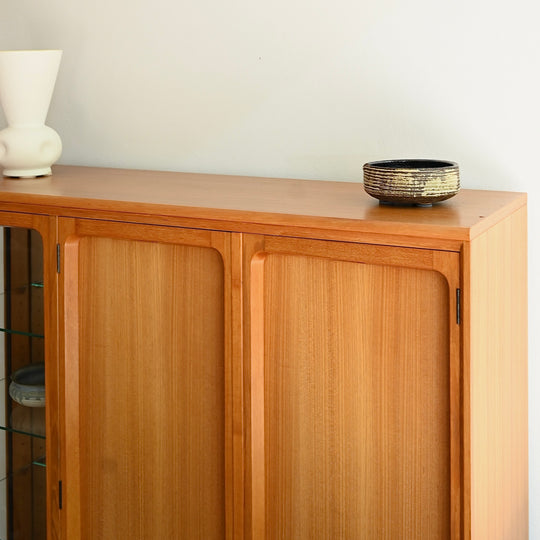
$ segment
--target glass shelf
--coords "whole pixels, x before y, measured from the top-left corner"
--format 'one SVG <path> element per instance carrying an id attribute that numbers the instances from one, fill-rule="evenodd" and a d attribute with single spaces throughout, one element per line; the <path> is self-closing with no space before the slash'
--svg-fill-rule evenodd
<path id="1" fill-rule="evenodd" d="M 24 431 L 8 427 L 2 426 L 0 426 L 0 430 L 12 433 L 20 434 L 29 436 L 45 440 L 45 435 L 42 435 L 38 433 L 33 433 L 28 431 Z"/>
<path id="2" fill-rule="evenodd" d="M 12 425 L 0 425 L 0 430 L 2 431 L 24 435 L 45 440 L 45 408 L 33 408 L 21 406 L 20 407 L 14 408 L 12 412 Z"/>
<path id="3" fill-rule="evenodd" d="M 0 295 L 14 295 L 27 293 L 29 291 L 35 291 L 35 289 L 43 289 L 44 285 L 42 281 L 37 280 L 33 280 L 28 282 L 27 284 L 16 286 L 11 288 L 0 291 Z"/>
<path id="4" fill-rule="evenodd" d="M 45 439 L 45 407 L 29 407 L 11 401 L 10 407 L 11 411 L 8 418 L 0 418 L 0 431 L 25 435 L 41 439 Z M 6 379 L 0 379 L 0 385 L 4 385 L 7 391 Z"/>
<path id="5" fill-rule="evenodd" d="M 15 471 L 6 476 L 0 477 L 0 482 L 5 482 L 5 481 L 19 478 L 28 473 L 33 474 L 46 475 L 46 471 L 45 454 L 36 458 L 24 465 L 19 468 Z"/>
<path id="6" fill-rule="evenodd" d="M 36 280 L 23 285 L 17 286 L 7 290 L 0 292 L 0 298 L 3 298 L 5 305 L 16 305 L 18 300 L 23 304 L 27 302 L 35 307 L 43 305 L 43 282 Z M 44 338 L 42 326 L 43 326 L 43 318 L 42 316 L 37 320 L 28 320 L 24 322 L 19 321 L 13 325 L 0 324 L 0 332 L 7 334 L 42 339 Z M 30 328 L 20 328 L 19 325 L 30 325 Z M 40 328 L 35 329 L 36 322 Z"/>
<path id="7" fill-rule="evenodd" d="M 44 335 L 36 333 L 26 331 L 14 330 L 15 329 L 1 328 L 0 326 L 0 332 L 8 334 L 16 335 L 34 338 L 43 339 Z"/>

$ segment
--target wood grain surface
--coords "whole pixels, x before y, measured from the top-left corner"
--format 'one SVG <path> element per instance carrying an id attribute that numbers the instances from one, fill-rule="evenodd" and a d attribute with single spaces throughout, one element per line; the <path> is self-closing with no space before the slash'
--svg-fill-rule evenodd
<path id="1" fill-rule="evenodd" d="M 66 378 L 73 377 L 79 384 L 67 391 L 67 430 L 75 429 L 79 452 L 68 465 L 68 475 L 73 483 L 78 472 L 80 505 L 77 510 L 77 493 L 72 492 L 72 518 L 80 527 L 80 539 L 152 538 L 219 539 L 225 537 L 225 462 L 224 269 L 220 255 L 217 250 L 201 247 L 85 236 L 75 241 L 77 265 L 76 289 L 66 294 L 76 295 L 80 320 L 75 322 L 78 335 L 78 358 L 71 357 L 77 351 L 67 350 Z M 77 529 L 72 529 L 73 538 L 79 537 Z M 74 271 L 69 260 L 67 272 Z"/>
<path id="2" fill-rule="evenodd" d="M 322 538 L 451 538 L 451 454 L 449 340 L 449 294 L 447 281 L 437 272 L 407 268 L 368 265 L 303 256 L 270 254 L 257 261 L 252 280 L 252 442 L 253 538 Z"/>
<path id="3" fill-rule="evenodd" d="M 414 245 L 459 250 L 459 241 L 469 240 L 512 211 L 525 204 L 526 196 L 518 193 L 463 190 L 454 198 L 429 208 L 400 208 L 380 206 L 377 201 L 365 193 L 361 183 L 267 178 L 66 166 L 55 166 L 51 177 L 29 181 L 2 179 L 0 183 L 0 205 L 19 211 L 41 211 L 68 216 L 97 217 L 98 213 L 109 219 L 210 228 L 228 231 L 292 235 L 296 236 L 382 243 L 381 234 L 396 245 Z"/>
<path id="4" fill-rule="evenodd" d="M 527 292 L 526 211 L 522 208 L 475 240 L 470 247 L 470 299 L 465 317 L 470 319 L 470 336 L 467 340 L 465 355 L 467 367 L 466 375 L 470 389 L 470 473 L 471 538 L 479 538 L 523 540 L 528 538 L 528 441 L 527 329 Z"/>

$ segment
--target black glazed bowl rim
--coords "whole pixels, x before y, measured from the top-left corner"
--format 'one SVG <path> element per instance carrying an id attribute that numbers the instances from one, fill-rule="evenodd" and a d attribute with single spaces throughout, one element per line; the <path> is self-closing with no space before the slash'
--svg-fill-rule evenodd
<path id="1" fill-rule="evenodd" d="M 369 162 L 364 165 L 364 167 L 368 167 L 380 169 L 424 170 L 449 169 L 458 168 L 458 164 L 455 162 L 447 160 L 421 159 L 397 159 L 393 160 L 385 160 Z"/>

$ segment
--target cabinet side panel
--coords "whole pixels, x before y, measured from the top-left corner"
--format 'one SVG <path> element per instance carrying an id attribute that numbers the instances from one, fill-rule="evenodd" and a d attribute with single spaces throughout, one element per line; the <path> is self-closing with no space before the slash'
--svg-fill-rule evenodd
<path id="1" fill-rule="evenodd" d="M 470 431 L 471 457 L 471 528 L 472 538 L 506 539 L 517 540 L 528 538 L 527 348 L 527 295 L 526 210 L 522 208 L 473 241 L 470 247 L 470 401 L 471 418 Z"/>
<path id="2" fill-rule="evenodd" d="M 264 389 L 266 538 L 325 539 L 450 538 L 450 471 L 448 285 L 438 272 L 394 267 L 387 267 L 278 254 L 267 256 L 264 265 Z"/>
<path id="3" fill-rule="evenodd" d="M 89 540 L 130 538 L 221 539 L 225 538 L 224 361 L 224 271 L 220 255 L 214 249 L 167 244 L 85 237 L 79 241 L 79 310 L 80 314 L 79 399 L 81 521 L 82 537 Z"/>

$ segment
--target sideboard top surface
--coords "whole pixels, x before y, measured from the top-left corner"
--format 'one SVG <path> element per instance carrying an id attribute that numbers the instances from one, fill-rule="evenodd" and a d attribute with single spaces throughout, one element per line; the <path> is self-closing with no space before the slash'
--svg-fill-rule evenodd
<path id="1" fill-rule="evenodd" d="M 461 190 L 454 198 L 429 208 L 380 206 L 376 200 L 366 194 L 361 183 L 283 179 L 204 174 L 114 169 L 58 165 L 53 168 L 53 176 L 39 179 L 0 179 L 0 210 L 28 211 L 78 217 L 89 217 L 89 211 L 97 217 L 145 216 L 145 221 L 166 217 L 171 224 L 176 219 L 200 220 L 214 223 L 227 222 L 223 229 L 258 233 L 262 227 L 278 227 L 281 234 L 300 228 L 358 233 L 390 233 L 414 237 L 424 236 L 454 240 L 469 240 L 527 203 L 525 193 L 473 190 Z"/>

